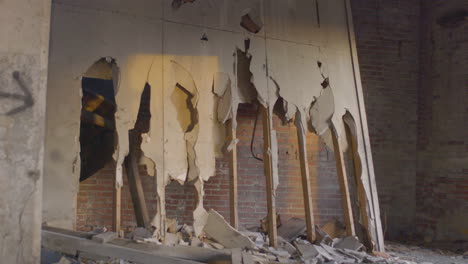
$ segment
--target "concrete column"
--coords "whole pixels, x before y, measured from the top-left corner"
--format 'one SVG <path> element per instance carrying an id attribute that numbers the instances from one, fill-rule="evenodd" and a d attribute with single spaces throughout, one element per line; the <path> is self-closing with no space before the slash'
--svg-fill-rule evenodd
<path id="1" fill-rule="evenodd" d="M 0 7 L 0 259 L 2 263 L 39 263 L 40 253 L 40 241 L 44 142 L 48 48 L 50 20 L 50 0 L 0 0 Z"/>

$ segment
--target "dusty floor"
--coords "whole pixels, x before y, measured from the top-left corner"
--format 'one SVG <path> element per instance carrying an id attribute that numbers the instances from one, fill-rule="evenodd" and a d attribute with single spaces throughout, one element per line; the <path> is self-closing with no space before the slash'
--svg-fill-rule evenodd
<path id="1" fill-rule="evenodd" d="M 423 264 L 468 264 L 468 252 L 462 253 L 456 253 L 448 251 L 437 249 L 433 249 L 421 247 L 417 246 L 405 245 L 398 243 L 386 241 L 386 249 L 387 253 L 393 257 L 397 257 L 401 260 L 409 261 L 414 263 Z"/>

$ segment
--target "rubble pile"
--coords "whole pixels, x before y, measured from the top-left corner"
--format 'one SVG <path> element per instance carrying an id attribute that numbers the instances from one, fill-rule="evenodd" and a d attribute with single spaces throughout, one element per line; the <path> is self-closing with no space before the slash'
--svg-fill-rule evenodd
<path id="1" fill-rule="evenodd" d="M 152 237 L 142 238 L 134 235 L 143 231 L 138 228 L 130 235 L 138 242 L 150 242 L 169 246 L 186 245 L 220 250 L 231 251 L 232 263 L 246 264 L 263 263 L 284 263 L 337 264 L 358 263 L 395 264 L 411 264 L 413 263 L 383 254 L 368 254 L 363 244 L 354 236 L 345 236 L 332 238 L 337 234 L 344 235 L 339 222 L 330 222 L 322 229 L 317 227 L 318 238 L 315 243 L 311 243 L 305 239 L 305 225 L 304 220 L 297 218 L 292 218 L 287 221 L 278 229 L 278 233 L 284 235 L 278 237 L 278 248 L 269 247 L 269 240 L 266 233 L 259 231 L 263 228 L 251 229 L 256 231 L 239 231 L 230 226 L 220 214 L 211 209 L 204 230 L 204 236 L 196 237 L 192 226 L 186 225 L 179 225 L 171 219 L 172 227 L 168 228 L 165 239 L 161 241 L 157 240 Z M 330 235 L 323 230 L 330 230 L 334 234 Z"/>
<path id="2" fill-rule="evenodd" d="M 43 226 L 43 257 L 47 257 L 48 261 L 40 261 L 47 264 L 127 264 L 136 263 L 147 264 L 158 263 L 185 264 L 204 263 L 219 264 L 223 263 L 246 264 L 300 263 L 315 264 L 337 264 L 360 263 L 391 264 L 416 264 L 412 259 L 399 254 L 370 251 L 356 236 L 347 236 L 345 226 L 337 220 L 333 220 L 321 227 L 315 226 L 315 237 L 312 244 L 306 237 L 307 232 L 305 220 L 298 218 L 291 218 L 284 221 L 277 228 L 278 233 L 276 247 L 271 247 L 268 234 L 263 230 L 267 229 L 261 222 L 259 227 L 234 229 L 218 212 L 211 210 L 207 215 L 202 235 L 196 236 L 194 227 L 186 224 L 181 225 L 174 219 L 168 219 L 164 236 L 158 237 L 162 232 L 149 228 L 136 228 L 124 239 L 116 233 L 109 232 L 105 229 L 87 233 L 63 230 Z M 431 262 L 417 262 L 427 264 Z"/>

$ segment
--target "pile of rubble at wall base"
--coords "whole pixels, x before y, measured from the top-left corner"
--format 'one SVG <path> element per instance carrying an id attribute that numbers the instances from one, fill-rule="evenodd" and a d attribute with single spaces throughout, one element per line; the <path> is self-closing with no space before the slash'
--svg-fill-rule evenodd
<path id="1" fill-rule="evenodd" d="M 372 255 L 365 252 L 365 248 L 355 236 L 332 238 L 323 230 L 319 228 L 321 235 L 321 241 L 313 244 L 304 239 L 305 234 L 305 223 L 301 226 L 300 222 L 305 220 L 293 218 L 285 222 L 283 226 L 291 232 L 281 232 L 281 226 L 277 233 L 283 233 L 288 239 L 278 236 L 278 248 L 270 247 L 267 235 L 263 232 L 245 231 L 239 231 L 229 225 L 221 215 L 215 211 L 211 209 L 204 230 L 204 237 L 198 237 L 194 235 L 193 227 L 186 225 L 178 225 L 171 220 L 171 226 L 163 242 L 150 237 L 149 232 L 146 237 L 139 241 L 152 242 L 171 246 L 182 245 L 187 245 L 227 251 L 231 252 L 231 263 L 247 264 L 262 263 L 285 263 L 336 264 L 359 263 L 396 264 L 412 264 L 412 262 L 392 258 L 386 254 Z M 133 233 L 143 233 L 138 228 Z M 334 232 L 343 233 L 335 228 Z M 338 226 L 334 222 L 332 226 Z M 329 225 L 325 229 L 329 229 Z"/>
<path id="2" fill-rule="evenodd" d="M 87 233 L 44 226 L 42 232 L 42 255 L 41 264 L 130 264 L 134 263 L 145 264 L 161 263 L 172 264 L 198 264 L 202 263 L 217 264 L 296 263 L 324 264 L 365 263 L 390 264 L 416 264 L 384 253 L 375 252 L 369 255 L 363 245 L 355 236 L 345 236 L 345 227 L 337 221 L 332 221 L 320 228 L 316 225 L 316 243 L 311 243 L 305 239 L 306 228 L 304 220 L 299 218 L 292 218 L 285 221 L 279 221 L 277 242 L 278 246 L 274 248 L 269 246 L 269 239 L 263 229 L 268 229 L 266 225 L 240 231 L 230 226 L 220 214 L 211 209 L 206 218 L 206 222 L 201 236 L 196 236 L 193 226 L 187 225 L 179 225 L 175 219 L 168 219 L 165 237 L 162 241 L 154 235 L 162 233 L 144 228 L 137 228 L 125 238 L 120 238 L 117 233 L 109 232 L 105 229 Z"/>

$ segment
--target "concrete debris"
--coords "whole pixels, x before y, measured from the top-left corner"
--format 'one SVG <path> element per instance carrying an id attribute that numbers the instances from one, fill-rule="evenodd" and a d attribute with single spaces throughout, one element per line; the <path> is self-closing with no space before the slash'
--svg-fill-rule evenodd
<path id="1" fill-rule="evenodd" d="M 262 233 L 258 232 L 244 231 L 240 231 L 240 233 L 244 235 L 249 237 L 252 241 L 254 241 L 257 247 L 261 247 L 265 244 L 266 240 L 266 239 Z"/>
<path id="2" fill-rule="evenodd" d="M 201 247 L 203 247 L 203 243 L 199 238 L 195 237 L 193 238 L 192 238 L 190 242 L 190 246 Z"/>
<path id="3" fill-rule="evenodd" d="M 324 231 L 321 228 L 316 225 L 315 224 L 316 237 L 316 241 L 320 243 L 329 245 L 333 245 L 333 239 Z"/>
<path id="4" fill-rule="evenodd" d="M 93 236 L 92 239 L 93 240 L 100 243 L 107 243 L 117 238 L 118 238 L 118 234 L 114 232 L 104 232 L 106 233 L 101 233 Z"/>
<path id="5" fill-rule="evenodd" d="M 74 264 L 79 262 L 70 259 L 64 256 L 62 256 L 60 260 L 59 261 L 59 262 L 54 263 L 56 264 Z"/>
<path id="6" fill-rule="evenodd" d="M 288 254 L 290 253 L 284 250 L 278 250 L 272 247 L 270 247 L 268 248 L 269 252 L 270 252 L 278 257 L 285 258 L 287 259 L 290 258 L 291 254 Z"/>
<path id="7" fill-rule="evenodd" d="M 135 241 L 148 239 L 153 237 L 153 233 L 147 229 L 146 228 L 138 227 L 137 227 L 130 233 L 129 238 Z"/>
<path id="8" fill-rule="evenodd" d="M 170 233 L 166 233 L 163 244 L 167 246 L 174 246 L 178 244 L 179 244 L 179 236 L 176 234 Z"/>
<path id="9" fill-rule="evenodd" d="M 363 246 L 363 244 L 359 242 L 358 238 L 354 236 L 350 236 L 338 240 L 335 244 L 334 242 L 334 247 L 337 248 L 348 249 L 357 251 L 361 249 Z"/>
<path id="10" fill-rule="evenodd" d="M 59 262 L 60 255 L 51 263 L 62 264 L 89 263 L 98 264 L 127 264 L 131 263 L 118 259 L 114 259 L 94 248 L 103 247 L 126 246 L 133 249 L 145 249 L 151 252 L 160 247 L 171 247 L 174 251 L 168 255 L 178 256 L 186 260 L 191 259 L 203 262 L 204 256 L 216 256 L 220 254 L 229 259 L 221 259 L 211 263 L 237 263 L 241 264 L 272 263 L 346 264 L 351 263 L 398 264 L 431 264 L 431 262 L 414 262 L 388 254 L 377 252 L 369 254 L 364 251 L 364 247 L 356 236 L 351 236 L 333 239 L 334 243 L 330 244 L 321 243 L 319 239 L 313 244 L 299 236 L 291 243 L 279 235 L 278 240 L 278 248 L 269 247 L 267 237 L 264 233 L 249 231 L 238 231 L 231 227 L 217 212 L 212 210 L 209 214 L 207 224 L 203 230 L 207 236 L 198 237 L 194 235 L 194 228 L 189 225 L 180 226 L 175 233 L 168 232 L 162 245 L 156 237 L 142 239 L 143 241 L 155 243 L 159 246 L 140 244 L 131 245 L 132 241 L 126 242 L 121 239 L 110 240 L 107 244 L 98 239 L 104 240 L 117 234 L 110 232 L 105 232 L 93 236 L 92 240 L 95 246 L 88 247 L 84 250 L 78 247 L 71 251 L 66 249 L 67 254 L 78 255 L 77 260 L 62 256 Z M 152 234 L 146 228 L 136 228 L 130 236 L 140 238 Z M 95 250 L 87 251 L 90 247 Z M 196 263 L 188 261 L 183 263 Z M 66 243 L 61 242 L 61 247 Z M 78 243 L 82 243 L 81 237 Z M 321 231 L 329 237 L 322 229 Z M 121 255 L 116 255 L 119 259 Z"/>
<path id="11" fill-rule="evenodd" d="M 256 247 L 255 243 L 246 236 L 245 236 L 235 229 L 225 221 L 224 217 L 217 212 L 211 208 L 204 230 L 205 234 L 218 242 L 227 248 L 244 248 L 255 249 Z"/>
<path id="12" fill-rule="evenodd" d="M 242 254 L 242 258 L 243 264 L 253 264 L 255 263 L 253 259 L 252 255 L 247 252 L 243 251 Z"/>
<path id="13" fill-rule="evenodd" d="M 295 245 L 301 256 L 305 259 L 316 258 L 319 254 L 319 253 L 314 246 L 308 243 L 295 243 Z"/>
<path id="14" fill-rule="evenodd" d="M 278 235 L 290 242 L 302 235 L 306 232 L 306 223 L 304 219 L 294 217 L 289 219 L 283 224 L 278 228 Z"/>
<path id="15" fill-rule="evenodd" d="M 89 233 L 94 235 L 102 233 L 107 232 L 107 228 L 105 227 L 99 227 L 94 229 L 90 232 Z"/>
<path id="16" fill-rule="evenodd" d="M 280 236 L 278 238 L 278 245 L 279 247 L 284 249 L 285 250 L 290 254 L 292 255 L 297 253 L 297 249 L 290 243 Z"/>
<path id="17" fill-rule="evenodd" d="M 193 226 L 190 226 L 185 224 L 181 227 L 180 232 L 184 240 L 189 241 L 194 237 L 194 231 L 195 233 Z"/>

